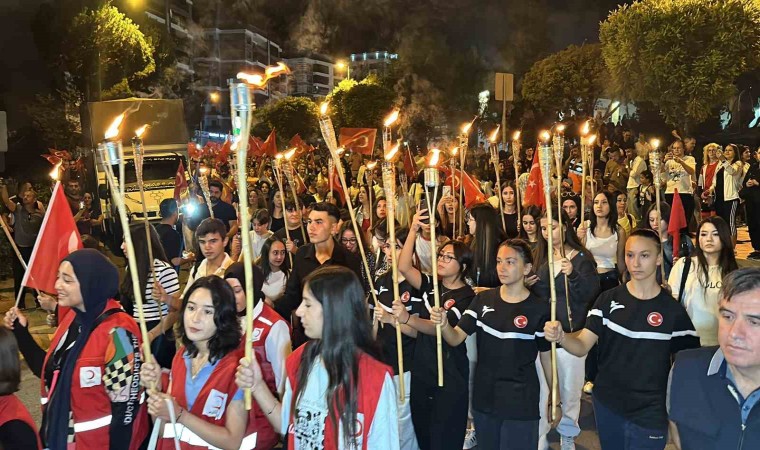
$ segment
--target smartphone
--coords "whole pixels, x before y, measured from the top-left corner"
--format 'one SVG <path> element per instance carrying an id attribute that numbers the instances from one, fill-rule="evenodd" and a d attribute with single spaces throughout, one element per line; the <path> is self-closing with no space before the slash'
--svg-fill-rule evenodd
<path id="1" fill-rule="evenodd" d="M 417 205 L 417 211 L 426 211 L 427 213 L 427 205 L 425 200 L 424 193 Z M 429 216 L 425 219 L 422 219 L 421 222 L 425 224 L 429 224 L 430 223 L 429 214 L 426 215 Z"/>
<path id="2" fill-rule="evenodd" d="M 443 186 L 442 195 L 442 197 L 444 197 L 452 195 L 452 190 L 451 186 L 446 185 L 448 186 Z"/>

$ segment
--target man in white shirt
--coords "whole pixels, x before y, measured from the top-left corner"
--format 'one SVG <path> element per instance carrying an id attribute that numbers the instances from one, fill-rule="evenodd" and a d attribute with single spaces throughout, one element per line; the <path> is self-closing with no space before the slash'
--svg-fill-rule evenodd
<path id="1" fill-rule="evenodd" d="M 213 275 L 223 277 L 226 270 L 234 261 L 230 257 L 224 250 L 228 242 L 226 227 L 222 221 L 218 219 L 207 218 L 202 221 L 197 228 L 195 233 L 197 242 L 204 259 L 197 265 L 191 269 L 186 285 L 183 291 L 183 297 L 191 285 L 198 279 L 207 276 Z"/>
<path id="2" fill-rule="evenodd" d="M 632 160 L 628 157 L 626 158 L 630 167 L 629 176 L 627 184 L 628 196 L 627 195 L 628 201 L 627 207 L 628 213 L 634 216 L 637 222 L 641 222 L 642 217 L 641 216 L 636 205 L 639 187 L 641 183 L 640 177 L 641 173 L 647 170 L 647 165 L 642 152 L 645 152 L 645 149 L 638 150 L 633 148 L 629 149 L 625 149 L 627 157 L 629 152 L 635 152 L 636 156 Z"/>
<path id="3" fill-rule="evenodd" d="M 684 208 L 687 223 L 690 221 L 694 213 L 695 205 L 693 194 L 693 185 L 696 178 L 696 163 L 694 157 L 684 155 L 684 145 L 682 141 L 676 140 L 670 145 L 669 152 L 664 155 L 664 163 L 662 166 L 663 174 L 666 181 L 666 201 L 672 206 L 673 199 L 675 190 L 677 189 Z"/>

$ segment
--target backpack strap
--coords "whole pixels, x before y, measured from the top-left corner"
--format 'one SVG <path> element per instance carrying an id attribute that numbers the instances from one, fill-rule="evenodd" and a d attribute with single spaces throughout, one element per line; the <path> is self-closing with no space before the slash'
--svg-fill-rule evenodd
<path id="1" fill-rule="evenodd" d="M 684 258 L 684 266 L 680 282 L 680 285 L 678 301 L 683 306 L 683 300 L 685 287 L 691 264 L 691 256 Z"/>

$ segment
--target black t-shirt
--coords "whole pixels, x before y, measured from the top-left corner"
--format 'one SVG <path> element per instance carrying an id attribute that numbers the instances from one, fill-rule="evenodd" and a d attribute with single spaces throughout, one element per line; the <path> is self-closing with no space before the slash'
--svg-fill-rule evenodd
<path id="1" fill-rule="evenodd" d="M 290 235 L 290 239 L 295 243 L 296 247 L 300 247 L 306 243 L 308 243 L 308 237 L 304 236 L 301 229 L 303 228 L 299 227 L 293 230 L 288 230 L 288 234 Z M 274 233 L 274 238 L 285 242 L 286 238 L 285 226 Z"/>
<path id="2" fill-rule="evenodd" d="M 237 213 L 234 207 L 230 204 L 220 200 L 216 204 L 212 206 L 215 218 L 221 220 L 224 224 L 228 233 L 231 227 L 230 222 L 233 221 L 237 221 Z M 199 220 L 202 220 L 211 216 L 208 211 L 207 204 L 204 202 L 200 204 Z"/>
<path id="3" fill-rule="evenodd" d="M 442 340 L 444 389 L 448 391 L 460 391 L 468 389 L 469 373 L 469 363 L 464 342 L 454 348 Z M 436 336 L 423 333 L 418 333 L 415 346 L 413 379 L 432 386 L 437 386 L 438 375 L 436 345 Z M 440 305 L 447 310 L 447 318 L 451 326 L 456 326 L 475 295 L 471 287 L 466 285 L 458 289 L 450 290 L 439 284 L 439 291 Z M 430 310 L 435 304 L 431 275 L 422 274 L 422 283 L 420 287 L 422 294 L 423 304 L 419 311 L 419 318 L 430 320 Z"/>
<path id="4" fill-rule="evenodd" d="M 516 212 L 510 214 L 506 213 L 502 213 L 505 221 L 506 231 L 507 238 L 510 239 L 518 237 L 518 222 L 517 224 L 518 216 Z"/>
<path id="5" fill-rule="evenodd" d="M 274 232 L 276 232 L 280 230 L 284 227 L 284 217 L 276 218 L 272 216 L 270 216 L 270 225 L 269 229 Z"/>
<path id="6" fill-rule="evenodd" d="M 543 326 L 550 319 L 550 304 L 531 293 L 524 301 L 517 303 L 508 303 L 501 298 L 499 287 L 479 293 L 472 301 L 457 325 L 469 335 L 477 332 L 478 361 L 475 370 L 472 401 L 473 409 L 506 420 L 539 420 L 539 409 L 540 386 L 535 361 L 539 351 L 549 351 L 552 347 L 544 338 Z"/>
<path id="7" fill-rule="evenodd" d="M 671 366 L 671 356 L 681 350 L 699 347 L 700 341 L 691 320 L 683 307 L 664 291 L 652 299 L 641 300 L 630 294 L 626 285 L 622 285 L 601 294 L 590 311 L 585 326 L 598 336 L 598 373 L 594 386 L 594 396 L 608 408 L 640 426 L 647 428 L 662 428 L 667 426 L 666 396 L 668 379 Z"/>
<path id="8" fill-rule="evenodd" d="M 156 231 L 159 236 L 161 242 L 165 253 L 167 257 L 170 261 L 175 258 L 180 257 L 181 249 L 181 235 L 171 225 L 159 223 L 155 227 Z"/>
<path id="9" fill-rule="evenodd" d="M 381 361 L 393 368 L 394 375 L 398 375 L 398 362 L 396 332 L 396 328 L 386 323 L 383 327 L 378 327 L 377 340 L 381 347 Z M 388 272 L 376 280 L 374 284 L 378 302 L 389 315 L 392 310 L 392 304 L 394 299 L 392 273 Z M 420 291 L 412 287 L 405 279 L 399 283 L 399 297 L 409 314 L 419 314 L 422 304 L 422 296 Z M 412 371 L 414 360 L 414 349 L 416 339 L 402 333 L 402 350 L 404 362 L 404 372 Z M 369 302 L 370 311 L 374 309 L 374 302 L 370 295 Z"/>

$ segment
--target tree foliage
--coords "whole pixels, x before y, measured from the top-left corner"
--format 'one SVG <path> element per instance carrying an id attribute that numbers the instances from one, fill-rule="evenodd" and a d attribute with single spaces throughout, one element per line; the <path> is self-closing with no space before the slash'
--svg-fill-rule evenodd
<path id="1" fill-rule="evenodd" d="M 256 111 L 255 117 L 260 121 L 254 129 L 254 133 L 264 137 L 272 128 L 276 130 L 279 142 L 286 142 L 297 133 L 305 140 L 312 140 L 316 137 L 318 130 L 318 107 L 311 99 L 304 97 L 286 97 L 270 103 Z"/>
<path id="2" fill-rule="evenodd" d="M 154 47 L 151 41 L 140 31 L 139 27 L 116 8 L 107 3 L 95 9 L 86 8 L 74 17 L 61 39 L 61 52 L 58 66 L 72 75 L 75 84 L 88 100 L 97 98 L 100 91 L 112 95 L 122 95 L 129 92 L 130 83 L 143 79 L 155 71 Z"/>
<path id="3" fill-rule="evenodd" d="M 394 91 L 389 87 L 383 84 L 374 76 L 370 76 L 359 82 L 352 80 L 343 80 L 328 96 L 331 118 L 336 128 L 346 127 L 369 128 L 381 128 L 383 119 L 393 107 L 396 97 Z"/>
<path id="4" fill-rule="evenodd" d="M 756 0 L 645 0 L 629 5 L 620 6 L 601 24 L 600 33 L 603 56 L 616 91 L 627 99 L 652 102 L 670 124 L 686 126 L 704 121 L 711 113 L 712 108 L 727 101 L 734 91 L 734 83 L 738 76 L 760 66 L 760 6 Z"/>
<path id="5" fill-rule="evenodd" d="M 571 46 L 566 49 L 551 55 L 535 63 L 525 76 L 522 82 L 522 94 L 525 100 L 541 112 L 549 114 L 563 113 L 568 114 L 572 111 L 581 116 L 591 116 L 598 98 L 604 93 L 609 81 L 609 75 L 601 55 L 601 47 L 598 43 L 580 46 Z"/>

